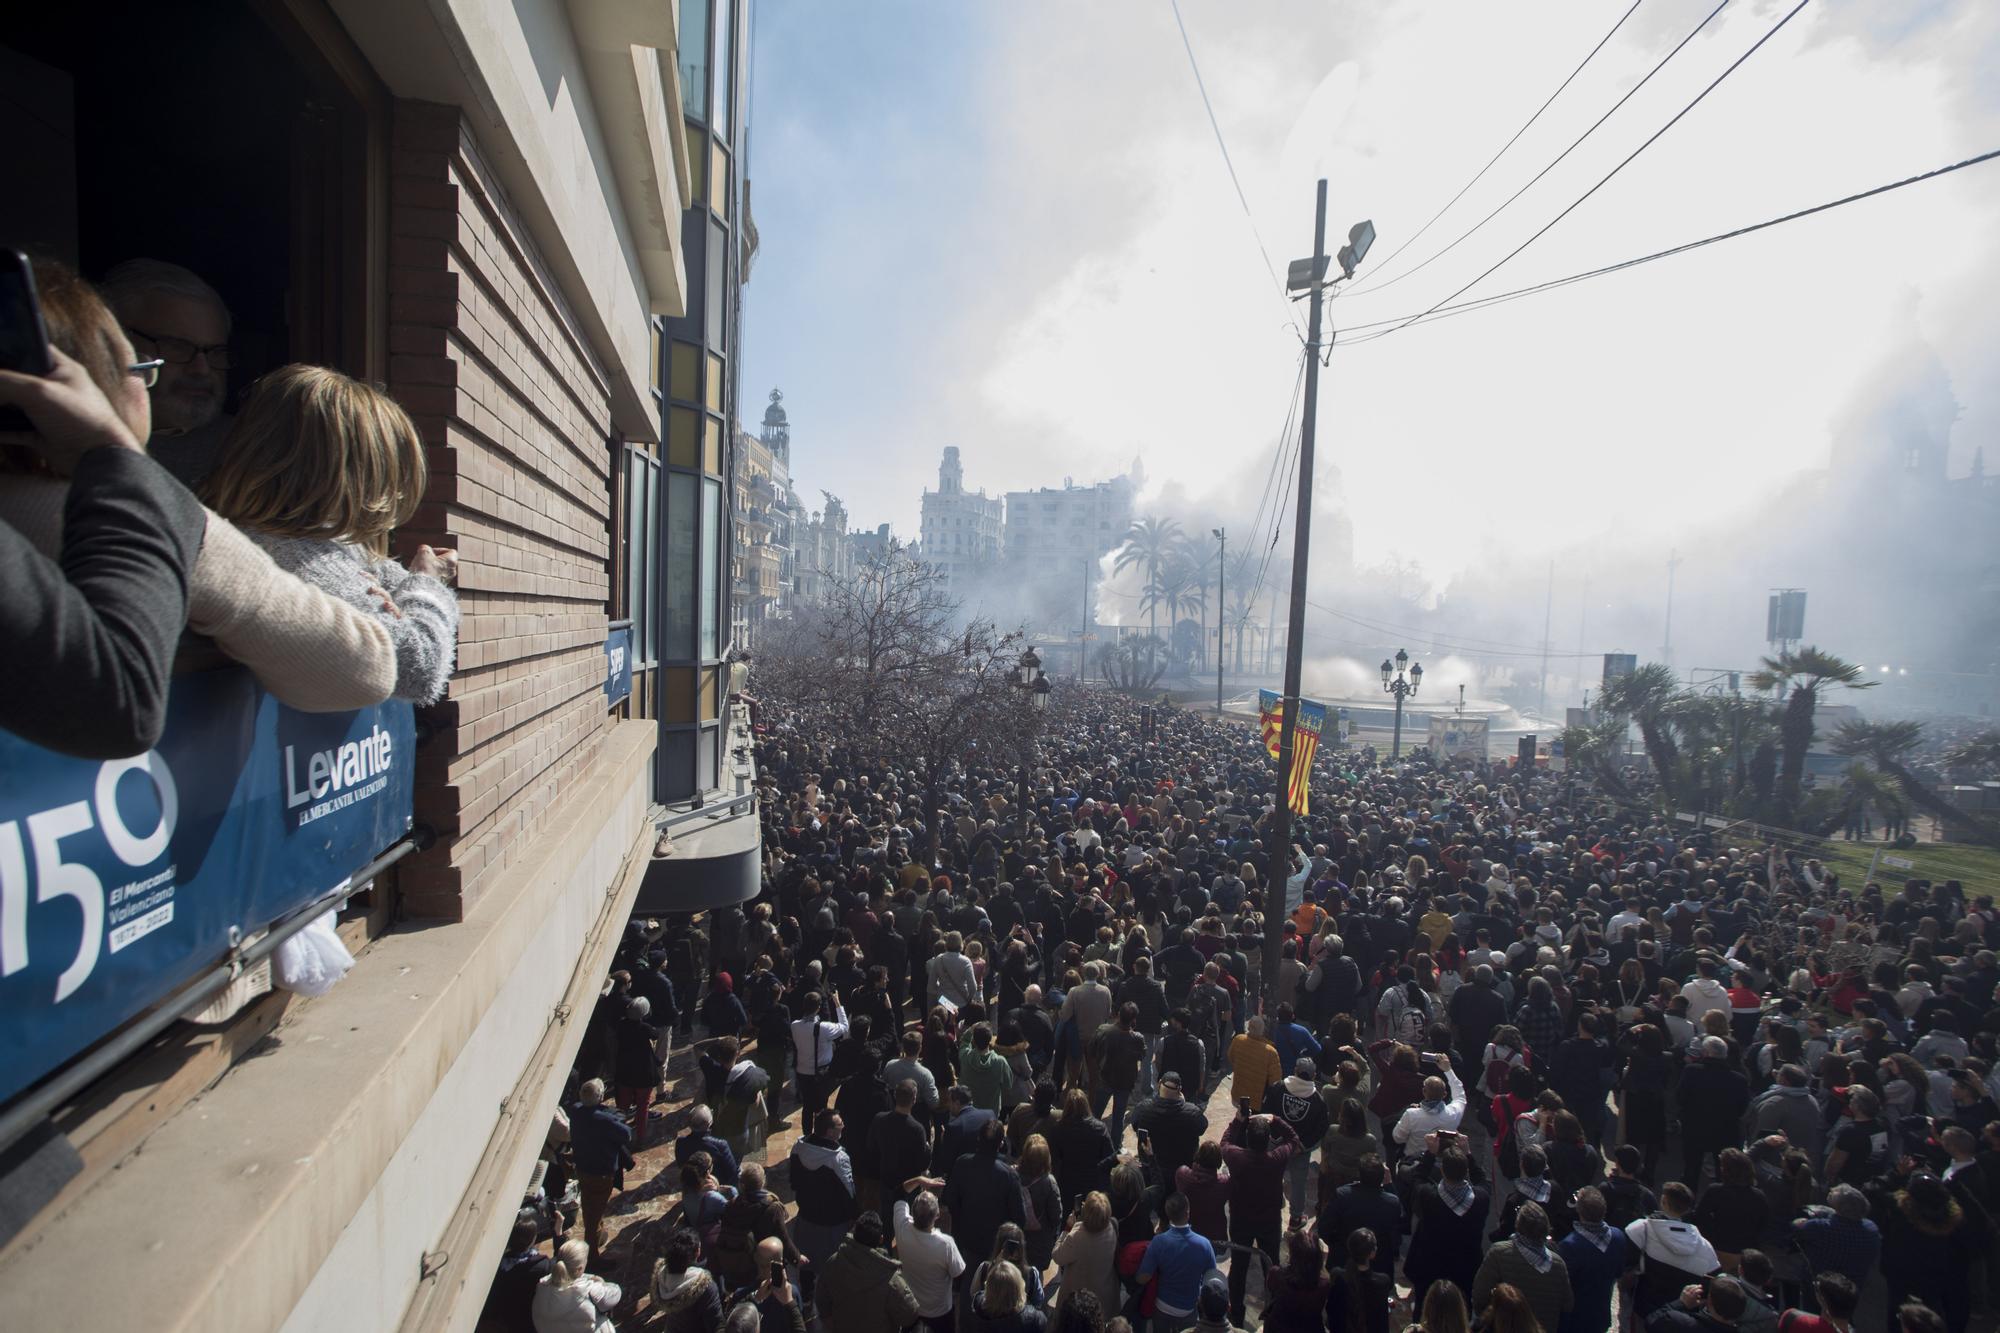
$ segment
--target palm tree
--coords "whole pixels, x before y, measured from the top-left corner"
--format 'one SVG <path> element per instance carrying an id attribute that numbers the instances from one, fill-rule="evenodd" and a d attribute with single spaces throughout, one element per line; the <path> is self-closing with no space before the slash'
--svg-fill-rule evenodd
<path id="1" fill-rule="evenodd" d="M 1871 806 L 1880 811 L 1886 820 L 1891 820 L 1907 811 L 1908 802 L 1895 779 L 1857 759 L 1843 775 L 1837 789 L 1840 804 L 1839 813 L 1842 822 L 1852 827 L 1858 824 L 1861 813 Z"/>
<path id="2" fill-rule="evenodd" d="M 1244 670 L 1244 643 L 1246 626 L 1255 608 L 1255 573 L 1258 561 L 1254 551 L 1239 551 L 1229 562 L 1227 580 L 1228 602 L 1227 620 L 1235 626 L 1235 670 L 1240 676 Z"/>
<path id="3" fill-rule="evenodd" d="M 1620 772 L 1626 744 L 1626 731 L 1623 721 L 1606 718 L 1589 727 L 1568 727 L 1562 735 L 1567 765 L 1592 773 L 1600 787 L 1622 803 L 1633 803 L 1634 797 Z"/>
<path id="4" fill-rule="evenodd" d="M 1200 666 L 1206 670 L 1208 598 L 1210 590 L 1214 587 L 1219 570 L 1216 563 L 1206 558 L 1191 543 L 1184 554 L 1189 566 L 1189 586 L 1195 596 L 1201 629 Z M 1218 605 L 1218 627 L 1221 623 L 1221 613 Z"/>
<path id="5" fill-rule="evenodd" d="M 2000 773 L 2000 729 L 1990 729 L 1982 733 L 1962 739 L 1944 752 L 1943 761 L 1948 771 L 1975 780 L 1988 778 Z"/>
<path id="6" fill-rule="evenodd" d="M 1777 793 L 1787 813 L 1798 805 L 1805 761 L 1814 733 L 1814 714 L 1822 688 L 1837 684 L 1852 689 L 1872 688 L 1877 682 L 1861 679 L 1863 668 L 1810 646 L 1763 659 L 1762 669 L 1749 676 L 1749 683 L 1756 690 L 1788 690 L 1780 725 L 1780 769 Z"/>
<path id="7" fill-rule="evenodd" d="M 1184 542 L 1185 538 L 1177 520 L 1147 516 L 1134 521 L 1125 536 L 1114 563 L 1114 572 L 1121 572 L 1133 566 L 1143 566 L 1147 572 L 1149 629 L 1153 644 L 1158 644 L 1157 601 L 1152 599 L 1153 585 L 1158 584 L 1161 567 Z"/>
<path id="8" fill-rule="evenodd" d="M 1963 811 L 1928 788 L 1907 766 L 1908 755 L 1923 742 L 1922 725 L 1913 721 L 1881 722 L 1850 721 L 1841 726 L 1831 746 L 1840 755 L 1865 756 L 1896 783 L 1906 800 L 1940 818 L 1970 829 L 1977 841 L 2000 848 L 2000 820 Z"/>
<path id="9" fill-rule="evenodd" d="M 1616 717 L 1628 718 L 1638 725 L 1647 752 L 1664 791 L 1671 797 L 1679 766 L 1679 751 L 1670 719 L 1681 694 L 1679 683 L 1670 665 L 1649 663 L 1604 684 L 1599 707 Z"/>

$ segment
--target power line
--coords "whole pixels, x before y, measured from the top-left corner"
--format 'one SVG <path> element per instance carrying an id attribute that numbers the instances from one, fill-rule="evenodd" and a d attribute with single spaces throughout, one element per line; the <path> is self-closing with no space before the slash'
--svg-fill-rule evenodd
<path id="1" fill-rule="evenodd" d="M 1443 305 L 1411 317 L 1399 317 L 1350 326 L 1350 331 L 1378 330 L 1339 345 L 1353 347 L 1382 337 L 1418 322 L 1427 323 L 1467 313 L 1682 254 L 1835 209 L 2000 158 L 2000 148 L 1941 167 L 1792 212 L 1643 255 L 1498 294 L 1449 305 Z"/>
<path id="2" fill-rule="evenodd" d="M 1729 0 L 1722 0 L 1630 89 L 1557 156 L 1489 213 L 1444 247 L 1401 274 L 1367 287 L 1349 288 L 1345 294 L 1350 295 L 1363 291 L 1380 291 L 1418 272 L 1451 251 L 1482 228 L 1564 160 L 1635 95 L 1672 60 L 1725 8 Z"/>
<path id="3" fill-rule="evenodd" d="M 1197 87 L 1234 190 L 1248 222 L 1257 247 L 1291 327 L 1297 333 L 1297 321 L 1285 296 L 1286 290 L 1266 247 L 1236 172 L 1224 137 L 1205 86 L 1177 0 L 1172 0 L 1172 9 Z"/>
<path id="4" fill-rule="evenodd" d="M 1412 246 L 1481 179 L 1539 118 L 1625 24 L 1644 0 L 1635 1 L 1575 68 L 1485 165 L 1412 235 L 1382 260 L 1371 275 L 1355 286 L 1348 289 L 1349 294 L 1369 289 L 1381 272 L 1405 250 Z M 1403 274 L 1379 284 L 1385 286 L 1399 280 Z"/>
<path id="5" fill-rule="evenodd" d="M 1542 227 L 1480 274 L 1420 314 L 1388 331 L 1393 332 L 1434 312 L 1457 298 L 1517 256 L 1586 201 L 1682 119 L 1805 8 L 1811 0 L 1798 0 L 1798 3 L 1664 125 L 1645 140 L 1608 173 Z"/>
<path id="6" fill-rule="evenodd" d="M 1371 621 L 1308 599 L 1307 605 L 1324 613 L 1382 634 L 1429 641 L 1434 645 L 1434 651 L 1460 653 L 1473 656 L 1542 658 L 1542 648 L 1523 645 L 1504 645 L 1504 641 L 1485 641 L 1504 646 L 1490 647 L 1476 641 L 1438 634 L 1430 630 Z M 1547 654 L 1552 658 L 1594 658 L 1601 654 L 1585 652 Z"/>

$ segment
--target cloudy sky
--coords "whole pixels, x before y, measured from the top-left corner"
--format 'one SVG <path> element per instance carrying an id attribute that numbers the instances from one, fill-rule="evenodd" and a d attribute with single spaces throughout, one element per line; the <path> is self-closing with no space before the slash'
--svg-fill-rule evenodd
<path id="1" fill-rule="evenodd" d="M 758 0 L 750 167 L 762 249 L 745 300 L 745 416 L 753 422 L 771 385 L 786 390 L 801 495 L 841 494 L 858 526 L 886 521 L 910 536 L 943 445 L 961 445 L 969 484 L 992 491 L 1105 477 L 1141 456 L 1163 503 L 1244 517 L 1261 489 L 1297 372 L 1299 339 L 1259 255 L 1258 234 L 1276 266 L 1310 251 L 1314 180 L 1331 180 L 1330 231 L 1370 217 L 1380 237 L 1354 288 L 1329 307 L 1337 328 L 1417 313 L 1463 286 L 1553 218 L 1665 123 L 1793 7 L 1794 0 L 1731 0 L 1654 79 L 1554 170 L 1455 249 L 1412 273 L 1552 160 L 1715 8 L 1715 0 L 1644 0 L 1599 55 L 1485 177 L 1402 254 L 1393 254 L 1491 157 L 1624 12 L 1627 0 L 1369 4 L 1327 0 L 1182 0 L 1181 11 L 1252 215 L 1238 205 L 1166 0 Z M 2000 431 L 2000 304 L 1993 301 L 2000 161 L 1737 242 L 1335 351 L 1322 383 L 1320 501 L 1351 511 L 1360 560 L 1414 560 L 1436 584 L 1491 562 L 1540 560 L 1592 537 L 1630 550 L 1667 543 L 1697 517 L 1745 507 L 1825 457 L 1858 389 L 1927 346 L 1944 365 L 1957 406 L 1954 473 Z M 1987 0 L 1816 0 L 1605 187 L 1469 294 L 1497 293 L 1743 225 L 2000 147 L 2000 7 Z"/>

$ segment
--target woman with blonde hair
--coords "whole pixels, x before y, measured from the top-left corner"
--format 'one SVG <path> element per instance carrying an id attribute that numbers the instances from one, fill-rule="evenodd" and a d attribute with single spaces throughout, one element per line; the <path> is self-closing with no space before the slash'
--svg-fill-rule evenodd
<path id="1" fill-rule="evenodd" d="M 1060 1269 L 1058 1302 L 1066 1302 L 1071 1292 L 1092 1291 L 1104 1309 L 1118 1309 L 1124 1297 L 1116 1267 L 1117 1236 L 1108 1195 L 1098 1190 L 1087 1194 L 1076 1210 L 1074 1223 L 1055 1245 L 1053 1259 Z"/>
<path id="2" fill-rule="evenodd" d="M 589 1247 L 581 1240 L 568 1240 L 558 1247 L 551 1269 L 538 1283 L 530 1313 L 536 1333 L 612 1333 L 611 1313 L 622 1299 L 621 1287 L 585 1272 Z"/>
<path id="3" fill-rule="evenodd" d="M 973 1299 L 971 1329 L 976 1333 L 1042 1333 L 1047 1327 L 1047 1318 L 1044 1312 L 1028 1303 L 1026 1282 L 1020 1269 L 1013 1263 L 1003 1259 L 990 1265 Z"/>
<path id="4" fill-rule="evenodd" d="M 261 684 L 284 703 L 306 712 L 338 712 L 373 705 L 388 697 L 395 678 L 395 655 L 388 631 L 370 616 L 386 598 L 357 609 L 327 596 L 287 574 L 225 518 L 202 509 L 200 542 L 187 581 L 186 626 L 250 669 Z M 37 261 L 33 270 L 51 347 L 77 364 L 104 396 L 132 440 L 143 442 L 151 434 L 151 407 L 146 387 L 157 366 L 140 362 L 115 318 L 91 286 L 61 264 Z M 43 554 L 53 558 L 63 547 L 64 515 L 71 485 L 50 462 L 54 451 L 0 450 L 0 518 Z M 66 702 L 56 698 L 48 706 L 61 710 Z"/>
<path id="5" fill-rule="evenodd" d="M 393 604 L 384 621 L 394 642 L 398 666 L 394 697 L 425 705 L 442 699 L 454 665 L 460 605 L 448 584 L 456 579 L 457 552 L 420 546 L 406 568 L 387 558 L 390 531 L 408 522 L 423 498 L 427 477 L 422 438 L 406 412 L 383 392 L 328 368 L 292 364 L 268 374 L 253 387 L 202 489 L 205 501 L 247 530 L 281 566 L 349 604 L 375 611 L 368 589 L 379 586 Z"/>
<path id="6" fill-rule="evenodd" d="M 1065 1214 L 1064 1200 L 1054 1175 L 1052 1151 L 1046 1138 L 1041 1133 L 1030 1133 L 1026 1140 L 1017 1163 L 1027 1206 L 1026 1230 L 1028 1266 L 1038 1274 L 1046 1270 L 1051 1262 L 1058 1232 Z"/>

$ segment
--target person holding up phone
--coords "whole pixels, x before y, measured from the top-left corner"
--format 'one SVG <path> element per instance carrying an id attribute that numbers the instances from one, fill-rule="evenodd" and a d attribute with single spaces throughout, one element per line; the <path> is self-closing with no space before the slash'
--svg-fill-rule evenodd
<path id="1" fill-rule="evenodd" d="M 15 293 L 5 302 L 7 367 L 0 370 L 0 404 L 19 411 L 31 430 L 0 433 L 0 445 L 70 481 L 64 502 L 61 547 L 52 559 L 11 524 L 0 521 L 0 636 L 8 644 L 15 686 L 0 697 L 0 725 L 34 743 L 82 758 L 111 759 L 144 753 L 162 734 L 174 651 L 187 618 L 190 572 L 201 547 L 207 517 L 194 497 L 149 459 L 82 364 L 41 340 L 41 322 L 26 261 L 12 253 L 1 280 Z M 127 375 L 142 393 L 142 371 L 136 362 Z"/>
<path id="2" fill-rule="evenodd" d="M 6 642 L 34 645 L 34 657 L 15 660 L 27 688 L 10 691 L 7 710 L 38 709 L 19 733 L 98 754 L 142 752 L 157 736 L 169 659 L 183 624 L 243 664 L 280 700 L 306 712 L 344 711 L 381 703 L 396 683 L 396 654 L 387 628 L 371 613 L 328 596 L 287 574 L 230 523 L 196 504 L 136 453 L 152 426 L 146 384 L 159 366 L 139 358 L 101 299 L 79 276 L 57 263 L 27 261 L 10 252 L 1 257 L 0 342 L 0 406 L 17 409 L 35 429 L 0 433 L 0 525 L 27 543 L 9 542 L 4 613 L 28 627 Z M 60 595 L 47 567 L 25 559 L 29 550 L 56 561 L 70 585 L 88 590 L 81 602 Z M 368 598 L 391 610 L 379 588 L 370 588 Z M 80 613 L 95 606 L 97 626 Z"/>

